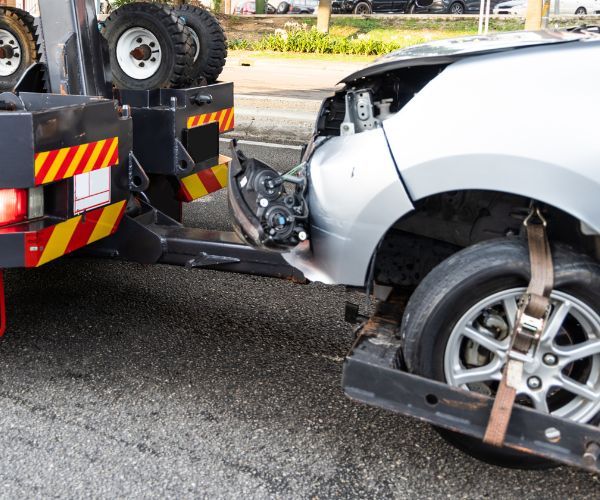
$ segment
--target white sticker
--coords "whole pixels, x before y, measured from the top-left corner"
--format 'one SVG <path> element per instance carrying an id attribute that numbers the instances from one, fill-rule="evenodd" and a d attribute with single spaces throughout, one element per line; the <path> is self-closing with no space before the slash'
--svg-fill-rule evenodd
<path id="1" fill-rule="evenodd" d="M 110 184 L 111 182 L 111 168 L 101 168 L 101 169 L 74 176 L 74 214 L 78 214 L 96 208 L 109 204 L 111 200 Z"/>

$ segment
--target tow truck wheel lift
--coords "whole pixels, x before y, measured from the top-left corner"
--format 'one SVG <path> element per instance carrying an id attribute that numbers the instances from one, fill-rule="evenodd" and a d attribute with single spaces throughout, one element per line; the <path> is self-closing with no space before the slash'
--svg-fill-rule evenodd
<path id="1" fill-rule="evenodd" d="M 233 84 L 222 83 L 183 89 L 113 90 L 105 42 L 99 34 L 93 0 L 40 0 L 40 36 L 44 49 L 43 61 L 30 67 L 12 92 L 0 94 L 0 145 L 3 152 L 0 170 L 0 268 L 37 267 L 76 250 L 92 256 L 115 258 L 149 264 L 157 263 L 207 268 L 304 281 L 303 276 L 286 263 L 279 253 L 249 247 L 234 233 L 185 227 L 182 223 L 181 204 L 226 186 L 230 159 L 219 154 L 219 134 L 234 128 Z M 402 368 L 399 326 L 405 300 L 394 295 L 379 304 L 374 315 L 359 327 L 357 340 L 343 366 L 343 388 L 350 398 L 425 421 L 444 429 L 482 440 L 494 399 L 408 373 Z M 514 408 L 504 443 L 507 448 L 598 472 L 599 468 L 600 430 L 595 426 L 579 424 L 520 406 Z M 4 333 L 6 322 L 3 281 L 0 270 L 0 334 Z M 233 151 L 234 171 L 248 167 Z"/>

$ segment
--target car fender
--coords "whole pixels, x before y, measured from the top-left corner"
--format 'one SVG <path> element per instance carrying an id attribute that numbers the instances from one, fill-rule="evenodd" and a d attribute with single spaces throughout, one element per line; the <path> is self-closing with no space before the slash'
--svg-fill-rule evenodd
<path id="1" fill-rule="evenodd" d="M 600 43 L 581 43 L 535 47 L 463 59 L 449 66 L 430 82 L 397 114 L 384 122 L 384 129 L 399 172 L 413 201 L 439 193 L 457 190 L 490 190 L 516 194 L 532 198 L 561 209 L 584 223 L 596 233 L 600 233 L 600 152 L 597 118 L 600 114 L 600 66 L 596 63 L 600 58 Z M 574 102 L 585 103 L 581 109 Z"/>
<path id="2" fill-rule="evenodd" d="M 328 284 L 364 285 L 371 260 L 381 238 L 396 220 L 413 209 L 412 205 L 398 175 L 382 129 L 380 128 L 349 136 L 331 137 L 316 149 L 308 165 L 308 179 L 307 202 L 310 209 L 311 240 L 284 256 L 289 263 L 303 272 L 307 279 Z"/>

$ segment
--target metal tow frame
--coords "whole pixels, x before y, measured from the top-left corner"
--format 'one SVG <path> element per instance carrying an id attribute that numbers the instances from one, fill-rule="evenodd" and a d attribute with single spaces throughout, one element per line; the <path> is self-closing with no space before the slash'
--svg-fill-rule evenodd
<path id="1" fill-rule="evenodd" d="M 441 382 L 423 378 L 400 369 L 399 353 L 402 344 L 398 336 L 400 315 L 394 304 L 384 303 L 362 328 L 354 348 L 344 363 L 342 384 L 346 395 L 352 399 L 426 422 L 439 427 L 480 439 L 484 436 L 493 403 L 493 398 L 449 386 Z M 600 472 L 600 429 L 594 426 L 580 424 L 516 405 L 510 420 L 504 446 L 525 453 L 535 455 L 595 472 Z"/>

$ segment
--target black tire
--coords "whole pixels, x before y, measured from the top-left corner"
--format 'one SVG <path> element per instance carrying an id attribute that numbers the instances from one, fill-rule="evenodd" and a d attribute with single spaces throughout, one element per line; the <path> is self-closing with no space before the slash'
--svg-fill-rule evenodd
<path id="1" fill-rule="evenodd" d="M 448 12 L 449 14 L 458 15 L 462 15 L 465 13 L 465 9 L 464 5 L 460 2 L 455 2 L 450 5 Z"/>
<path id="2" fill-rule="evenodd" d="M 363 15 L 368 15 L 372 13 L 372 9 L 371 5 L 367 2 L 363 2 L 361 1 L 354 7 L 353 12 L 354 14 Z"/>
<path id="3" fill-rule="evenodd" d="M 226 37 L 222 28 L 216 17 L 205 9 L 187 4 L 174 9 L 174 13 L 183 20 L 188 29 L 192 31 L 194 54 L 194 60 L 192 66 L 192 75 L 194 83 L 198 83 L 205 79 L 209 83 L 215 82 L 225 66 L 227 51 Z M 196 36 L 200 46 L 196 47 Z"/>
<path id="4" fill-rule="evenodd" d="M 284 2 L 279 3 L 277 9 L 277 14 L 286 14 L 289 12 L 290 8 L 290 4 L 288 2 L 282 1 Z"/>
<path id="5" fill-rule="evenodd" d="M 575 12 L 575 15 L 587 15 L 587 11 L 585 7 L 578 7 Z"/>
<path id="6" fill-rule="evenodd" d="M 10 44 L 11 58 L 4 57 L 4 64 L 11 65 L 18 64 L 16 69 L 12 74 L 4 76 L 0 76 L 0 91 L 12 91 L 27 68 L 38 61 L 40 57 L 40 50 L 38 43 L 37 30 L 34 23 L 34 19 L 28 12 L 15 8 L 4 7 L 0 9 L 0 29 L 11 34 L 16 40 L 20 49 L 14 50 Z"/>
<path id="7" fill-rule="evenodd" d="M 413 1 L 408 7 L 406 11 L 407 14 L 415 14 L 417 8 L 415 3 Z"/>
<path id="8" fill-rule="evenodd" d="M 182 20 L 175 16 L 172 9 L 164 4 L 152 3 L 130 3 L 113 11 L 106 21 L 103 33 L 108 43 L 114 84 L 120 89 L 149 90 L 159 88 L 182 87 L 192 83 L 193 44 L 191 35 Z M 117 58 L 117 45 L 120 38 L 132 28 L 139 28 L 149 31 L 157 40 L 162 55 L 159 66 L 153 74 L 143 79 L 139 79 L 131 76 L 124 71 Z"/>
<path id="9" fill-rule="evenodd" d="M 503 290 L 527 285 L 530 277 L 529 258 L 526 243 L 516 238 L 484 242 L 458 252 L 440 264 L 424 278 L 410 299 L 405 311 L 402 324 L 403 356 L 408 370 L 425 377 L 445 382 L 444 367 L 444 354 L 449 337 L 456 323 L 467 310 L 484 297 Z M 596 310 L 600 310 L 600 266 L 587 257 L 576 253 L 564 246 L 556 245 L 552 249 L 555 271 L 555 289 L 572 294 Z M 530 469 L 552 467 L 552 462 L 504 448 L 500 449 L 485 444 L 480 440 L 444 430 L 439 430 L 443 437 L 455 446 L 470 455 L 483 461 L 501 466 Z"/>

